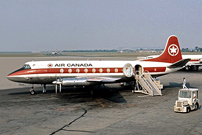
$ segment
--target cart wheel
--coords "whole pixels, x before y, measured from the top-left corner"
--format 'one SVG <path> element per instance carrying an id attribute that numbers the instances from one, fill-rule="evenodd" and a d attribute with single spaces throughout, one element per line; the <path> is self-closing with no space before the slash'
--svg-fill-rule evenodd
<path id="1" fill-rule="evenodd" d="M 199 108 L 199 104 L 197 102 L 196 106 L 196 110 L 200 109 Z"/>
<path id="2" fill-rule="evenodd" d="M 190 108 L 188 106 L 186 112 L 189 113 L 190 112 Z"/>

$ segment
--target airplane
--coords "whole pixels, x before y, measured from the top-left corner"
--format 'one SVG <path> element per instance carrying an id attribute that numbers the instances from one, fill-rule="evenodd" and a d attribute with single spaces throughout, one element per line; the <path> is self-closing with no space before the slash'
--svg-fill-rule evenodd
<path id="1" fill-rule="evenodd" d="M 159 76 L 167 74 L 178 70 L 183 68 L 184 66 L 190 59 L 182 59 L 182 57 L 178 39 L 176 36 L 173 35 L 168 38 L 167 43 L 164 50 L 161 55 L 155 58 L 142 60 L 126 61 L 71 61 L 67 60 L 59 61 L 32 61 L 25 63 L 23 67 L 11 73 L 7 76 L 8 80 L 16 82 L 32 84 L 43 84 L 43 93 L 47 92 L 46 91 L 46 84 L 54 84 L 56 93 L 57 93 L 57 87 L 59 84 L 59 89 L 61 93 L 61 86 L 98 86 L 107 83 L 111 83 L 130 82 L 135 80 L 135 74 L 141 74 L 144 72 L 149 72 L 153 76 Z M 35 94 L 33 87 L 30 91 L 31 95 Z"/>
<path id="2" fill-rule="evenodd" d="M 52 55 L 57 55 L 58 51 L 57 53 L 57 49 L 56 51 L 52 52 Z"/>
<path id="3" fill-rule="evenodd" d="M 190 59 L 190 61 L 185 65 L 184 69 L 187 70 L 195 70 L 195 71 L 199 70 L 199 67 L 202 66 L 202 55 L 182 55 L 182 59 Z M 158 57 L 160 55 L 149 55 L 151 56 L 143 57 L 139 57 L 137 58 L 138 60 L 149 59 Z"/>
<path id="4" fill-rule="evenodd" d="M 56 55 L 61 55 L 61 53 L 56 50 L 57 51 L 50 52 L 52 53 L 47 53 L 47 55 L 58 56 Z"/>
<path id="5" fill-rule="evenodd" d="M 182 58 L 187 59 L 185 58 L 190 58 L 191 59 L 185 66 L 185 70 L 193 70 L 198 71 L 200 66 L 202 66 L 202 55 L 182 55 Z"/>

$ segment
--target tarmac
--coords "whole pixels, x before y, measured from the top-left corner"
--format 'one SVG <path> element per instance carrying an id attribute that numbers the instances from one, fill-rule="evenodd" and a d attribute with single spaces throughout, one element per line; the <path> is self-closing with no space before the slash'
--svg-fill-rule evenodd
<path id="1" fill-rule="evenodd" d="M 139 93 L 132 93 L 130 87 L 122 87 L 118 84 L 113 84 L 102 86 L 98 92 L 94 96 L 89 93 L 87 89 L 79 88 L 62 88 L 62 93 L 55 94 L 55 87 L 50 85 L 47 88 L 47 93 L 42 95 L 42 88 L 39 84 L 35 88 L 37 95 L 30 95 L 29 91 L 32 85 L 20 85 L 17 83 L 11 82 L 6 79 L 6 75 L 15 70 L 23 66 L 23 64 L 31 59 L 26 57 L 0 57 L 1 66 L 0 67 L 0 75 L 1 73 L 0 83 L 0 134 L 5 135 L 11 135 L 15 134 L 24 135 L 54 135 L 80 135 L 78 134 L 87 135 L 127 135 L 133 134 L 146 135 L 144 134 L 157 135 L 197 135 L 202 134 L 202 113 L 201 109 L 187 113 L 174 113 L 173 108 L 174 104 L 177 99 L 178 91 L 182 86 L 182 78 L 185 77 L 187 82 L 187 87 L 198 88 L 199 90 L 199 98 L 202 102 L 202 82 L 201 84 L 202 71 L 180 71 L 159 77 L 164 87 L 162 91 L 163 96 L 155 96 L 153 97 Z M 33 58 L 36 60 L 42 60 L 55 59 L 55 57 L 49 58 Z"/>

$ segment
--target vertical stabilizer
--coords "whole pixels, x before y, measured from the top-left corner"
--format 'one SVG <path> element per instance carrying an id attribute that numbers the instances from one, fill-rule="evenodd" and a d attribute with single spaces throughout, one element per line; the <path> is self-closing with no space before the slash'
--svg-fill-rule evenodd
<path id="1" fill-rule="evenodd" d="M 174 63 L 182 59 L 182 57 L 181 52 L 179 44 L 178 39 L 177 37 L 172 35 L 173 36 L 171 36 L 168 38 L 166 46 L 164 50 L 159 57 L 154 58 L 145 60 L 142 61 L 148 61 L 159 62 Z"/>

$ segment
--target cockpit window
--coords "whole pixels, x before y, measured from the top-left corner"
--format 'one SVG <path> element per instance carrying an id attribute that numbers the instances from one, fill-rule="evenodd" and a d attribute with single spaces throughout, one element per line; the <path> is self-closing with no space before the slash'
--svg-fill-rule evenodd
<path id="1" fill-rule="evenodd" d="M 30 65 L 26 64 L 22 67 L 25 69 L 31 69 Z"/>
<path id="2" fill-rule="evenodd" d="M 22 70 L 31 69 L 30 65 L 26 64 L 23 66 L 23 67 L 9 74 L 10 75 L 14 73 Z"/>

